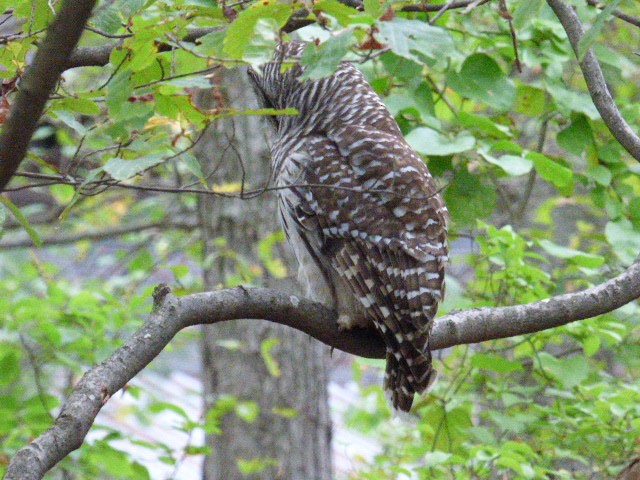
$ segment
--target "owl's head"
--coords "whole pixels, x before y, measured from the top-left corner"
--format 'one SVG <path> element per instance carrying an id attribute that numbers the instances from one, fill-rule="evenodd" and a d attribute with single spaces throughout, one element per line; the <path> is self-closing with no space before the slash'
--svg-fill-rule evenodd
<path id="1" fill-rule="evenodd" d="M 301 85 L 298 79 L 302 73 L 303 69 L 298 63 L 306 44 L 300 41 L 280 42 L 276 48 L 273 59 L 269 62 L 258 68 L 249 67 L 248 74 L 262 108 L 282 109 L 287 107 L 287 100 Z M 271 117 L 271 119 L 277 128 L 277 117 Z"/>

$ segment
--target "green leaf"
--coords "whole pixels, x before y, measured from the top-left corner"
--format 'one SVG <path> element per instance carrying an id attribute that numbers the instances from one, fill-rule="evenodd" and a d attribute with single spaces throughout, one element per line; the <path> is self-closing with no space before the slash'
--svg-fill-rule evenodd
<path id="1" fill-rule="evenodd" d="M 363 3 L 365 12 L 375 18 L 380 17 L 384 13 L 383 6 L 383 2 L 380 0 L 364 0 Z"/>
<path id="2" fill-rule="evenodd" d="M 601 344 L 601 340 L 599 336 L 591 335 L 582 340 L 581 344 L 582 344 L 583 351 L 587 357 L 591 357 L 600 350 Z"/>
<path id="3" fill-rule="evenodd" d="M 589 366 L 586 360 L 583 356 L 579 355 L 563 359 L 558 359 L 546 352 L 538 352 L 538 359 L 545 372 L 553 377 L 565 388 L 570 389 L 578 385 L 587 378 L 589 371 Z"/>
<path id="4" fill-rule="evenodd" d="M 578 46 L 577 58 L 581 61 L 588 50 L 593 44 L 598 36 L 601 32 L 607 20 L 611 17 L 613 12 L 617 7 L 621 0 L 612 0 L 598 15 L 592 26 L 583 34 L 579 41 Z"/>
<path id="5" fill-rule="evenodd" d="M 128 99 L 132 94 L 131 75 L 130 70 L 121 70 L 113 76 L 109 84 L 106 98 L 106 102 L 110 115 L 117 118 L 124 110 L 125 112 L 129 104 Z"/>
<path id="6" fill-rule="evenodd" d="M 450 184 L 446 189 L 444 194 L 448 209 L 454 222 L 458 225 L 464 225 L 475 224 L 476 220 L 488 216 L 493 210 L 495 205 L 496 195 L 495 189 L 492 185 L 483 183 L 479 177 L 471 174 L 465 169 L 461 169 L 456 172 Z"/>
<path id="7" fill-rule="evenodd" d="M 4 196 L 0 195 L 0 202 L 12 213 L 14 217 L 23 227 L 33 242 L 37 247 L 42 247 L 42 241 L 39 235 L 35 229 L 31 226 L 27 219 L 22 213 L 18 207 L 10 200 Z"/>
<path id="8" fill-rule="evenodd" d="M 261 342 L 260 348 L 260 352 L 268 371 L 270 375 L 277 378 L 281 375 L 281 372 L 277 361 L 273 355 L 272 351 L 281 341 L 277 338 L 269 338 Z"/>
<path id="9" fill-rule="evenodd" d="M 534 117 L 544 114 L 546 103 L 546 95 L 544 90 L 527 85 L 518 85 L 516 92 L 516 102 L 514 108 L 517 112 Z"/>
<path id="10" fill-rule="evenodd" d="M 0 372 L 3 372 L 0 376 L 0 386 L 6 386 L 17 380 L 20 376 L 21 371 L 18 350 L 13 350 L 6 353 L 0 357 Z"/>
<path id="11" fill-rule="evenodd" d="M 234 59 L 244 59 L 245 50 L 251 43 L 255 32 L 256 26 L 260 20 L 272 20 L 273 23 L 269 22 L 263 25 L 262 30 L 267 26 L 277 25 L 278 29 L 284 26 L 296 7 L 294 4 L 285 4 L 266 1 L 253 4 L 250 8 L 242 11 L 234 21 L 227 29 L 223 44 L 223 52 L 225 56 Z M 258 45 L 253 44 L 251 56 L 258 56 Z M 272 51 L 264 52 L 263 56 L 271 59 Z M 265 49 L 267 45 L 263 45 Z"/>
<path id="12" fill-rule="evenodd" d="M 335 72 L 339 64 L 347 54 L 354 41 L 353 31 L 349 29 L 342 33 L 329 39 L 318 46 L 312 42 L 307 45 L 299 62 L 306 67 L 300 79 L 316 79 L 328 76 Z"/>
<path id="13" fill-rule="evenodd" d="M 68 97 L 63 97 L 65 98 L 59 99 L 52 103 L 52 109 L 61 111 L 68 110 L 80 113 L 84 115 L 97 115 L 101 113 L 101 110 L 97 103 L 92 100 L 86 98 Z"/>
<path id="14" fill-rule="evenodd" d="M 573 116 L 571 124 L 569 126 L 558 133 L 556 138 L 559 145 L 567 151 L 576 155 L 580 155 L 586 148 L 594 146 L 594 142 L 593 133 L 588 118 L 583 114 L 577 114 Z"/>
<path id="15" fill-rule="evenodd" d="M 471 365 L 472 365 L 478 368 L 504 374 L 524 370 L 520 362 L 509 360 L 500 355 L 477 353 L 471 359 Z"/>
<path id="16" fill-rule="evenodd" d="M 537 243 L 549 254 L 555 257 L 565 259 L 579 266 L 587 268 L 597 268 L 604 264 L 605 259 L 602 256 L 590 254 L 584 252 L 559 245 L 554 243 L 549 240 L 543 239 Z"/>
<path id="17" fill-rule="evenodd" d="M 478 53 L 470 56 L 465 60 L 459 73 L 452 72 L 448 76 L 448 84 L 461 95 L 468 98 L 483 102 L 499 111 L 505 111 L 511 108 L 516 97 L 516 91 L 512 83 L 492 58 L 485 54 Z"/>
<path id="18" fill-rule="evenodd" d="M 418 127 L 410 132 L 406 137 L 407 142 L 417 151 L 424 155 L 441 156 L 445 156 L 463 152 L 473 148 L 475 144 L 475 138 L 464 131 L 452 139 L 447 138 L 431 128 L 425 127 Z"/>
<path id="19" fill-rule="evenodd" d="M 188 168 L 191 173 L 195 175 L 203 186 L 207 186 L 207 181 L 201 166 L 200 162 L 196 156 L 189 152 L 185 152 L 179 156 L 180 160 Z"/>
<path id="20" fill-rule="evenodd" d="M 120 158 L 111 158 L 102 168 L 102 170 L 110 175 L 114 180 L 122 181 L 130 178 L 152 167 L 161 163 L 166 159 L 162 154 L 149 154 L 131 160 L 127 160 Z"/>
<path id="21" fill-rule="evenodd" d="M 529 159 L 513 155 L 503 155 L 499 157 L 495 157 L 482 152 L 479 152 L 482 157 L 488 162 L 498 166 L 511 176 L 519 176 L 530 172 L 533 167 L 533 162 Z"/>
<path id="22" fill-rule="evenodd" d="M 314 9 L 321 11 L 334 18 L 340 25 L 345 26 L 357 24 L 371 25 L 374 21 L 374 17 L 360 13 L 359 11 L 336 0 L 320 0 L 314 4 Z"/>
<path id="23" fill-rule="evenodd" d="M 269 62 L 273 56 L 273 52 L 277 43 L 279 36 L 280 27 L 274 18 L 261 18 L 256 21 L 253 33 L 244 50 L 242 58 L 248 63 L 253 66 L 258 66 Z"/>
<path id="24" fill-rule="evenodd" d="M 256 402 L 250 401 L 244 401 L 237 404 L 235 408 L 235 412 L 238 417 L 248 423 L 252 423 L 256 420 L 258 416 L 260 411 L 260 407 Z"/>
<path id="25" fill-rule="evenodd" d="M 381 22 L 379 29 L 379 38 L 397 55 L 422 64 L 432 64 L 449 56 L 455 49 L 452 38 L 447 30 L 436 26 L 432 26 L 422 21 L 405 19 L 397 17 L 391 22 Z"/>
<path id="26" fill-rule="evenodd" d="M 621 218 L 615 221 L 609 221 L 605 228 L 605 235 L 608 242 L 611 246 L 613 251 L 621 260 L 625 265 L 631 265 L 640 254 L 640 231 L 635 230 L 631 222 L 625 218 Z"/>
<path id="27" fill-rule="evenodd" d="M 605 187 L 610 185 L 613 178 L 613 174 L 609 169 L 602 165 L 595 165 L 588 168 L 584 173 L 589 177 L 595 180 L 596 183 Z"/>
<path id="28" fill-rule="evenodd" d="M 496 123 L 486 116 L 478 115 L 463 111 L 458 114 L 458 120 L 461 126 L 479 131 L 494 138 L 501 139 L 506 139 L 512 137 L 509 127 Z"/>
<path id="29" fill-rule="evenodd" d="M 525 0 L 518 3 L 513 15 L 513 25 L 516 30 L 517 31 L 529 25 L 533 19 L 537 17 L 539 11 L 544 3 L 544 0 Z"/>
<path id="30" fill-rule="evenodd" d="M 545 180 L 552 184 L 564 194 L 569 194 L 573 187 L 573 173 L 570 169 L 542 154 L 537 152 L 530 152 L 526 154 L 526 158 L 532 160 L 537 173 Z"/>

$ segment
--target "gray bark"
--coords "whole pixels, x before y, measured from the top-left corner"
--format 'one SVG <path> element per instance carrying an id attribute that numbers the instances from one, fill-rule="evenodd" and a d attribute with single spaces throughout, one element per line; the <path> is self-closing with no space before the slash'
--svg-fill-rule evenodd
<path id="1" fill-rule="evenodd" d="M 234 395 L 241 401 L 256 401 L 260 412 L 255 422 L 248 423 L 231 412 L 222 418 L 222 434 L 209 436 L 206 441 L 213 451 L 205 461 L 203 476 L 205 480 L 256 479 L 327 480 L 331 478 L 330 437 L 331 429 L 327 395 L 326 347 L 302 333 L 267 323 L 239 321 L 202 328 L 203 376 L 207 406 L 212 406 L 221 395 Z M 267 234 L 279 228 L 275 212 L 275 199 L 267 194 L 251 200 L 223 199 L 202 195 L 199 200 L 199 212 L 203 230 L 205 266 L 205 286 L 212 289 L 224 283 L 227 277 L 236 273 L 236 261 L 222 254 L 214 239 L 224 238 L 228 247 L 251 262 L 257 262 L 255 252 L 257 242 Z M 266 124 L 257 117 L 238 117 L 221 121 L 211 127 L 207 138 L 201 146 L 203 163 L 208 171 L 214 171 L 214 183 L 239 182 L 243 171 L 247 182 L 255 186 L 264 184 L 269 178 L 269 156 L 264 132 Z M 218 79 L 225 86 L 213 96 L 226 102 L 238 110 L 255 106 L 243 72 L 220 72 Z M 278 345 L 271 351 L 280 366 L 280 376 L 274 376 L 269 373 L 261 351 L 262 343 L 271 338 L 279 339 Z M 260 472 L 245 476 L 238 470 L 238 460 L 249 460 L 258 458 L 269 465 Z M 293 409 L 299 413 L 293 418 L 286 418 L 273 409 Z M 232 350 L 221 345 L 220 340 L 236 340 L 241 347 Z M 287 285 L 277 284 L 276 288 L 286 290 Z"/>

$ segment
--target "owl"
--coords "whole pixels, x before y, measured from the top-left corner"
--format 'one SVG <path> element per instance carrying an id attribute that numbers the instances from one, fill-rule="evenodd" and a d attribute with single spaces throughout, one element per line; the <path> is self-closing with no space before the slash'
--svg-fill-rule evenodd
<path id="1" fill-rule="evenodd" d="M 394 118 L 357 68 L 347 61 L 342 62 L 334 74 L 320 79 L 300 79 L 305 68 L 298 62 L 306 43 L 293 41 L 278 44 L 273 60 L 259 69 L 249 69 L 249 74 L 262 106 L 276 109 L 295 108 L 298 115 L 268 117 L 276 132 L 272 148 L 272 172 L 278 195 L 279 215 L 288 241 L 299 263 L 299 279 L 306 285 L 308 297 L 335 309 L 340 329 L 373 326 L 384 340 L 386 347 L 386 367 L 384 388 L 389 391 L 394 408 L 409 412 L 415 393 L 423 393 L 435 378 L 429 346 L 429 334 L 438 306 L 444 295 L 445 264 L 448 258 L 447 235 L 447 209 L 427 166 L 405 140 Z"/>

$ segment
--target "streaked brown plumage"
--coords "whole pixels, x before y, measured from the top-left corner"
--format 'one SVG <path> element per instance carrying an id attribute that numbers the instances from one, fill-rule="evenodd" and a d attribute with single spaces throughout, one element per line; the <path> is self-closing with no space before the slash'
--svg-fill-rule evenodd
<path id="1" fill-rule="evenodd" d="M 358 70 L 344 61 L 333 75 L 317 80 L 298 80 L 303 68 L 298 64 L 282 73 L 282 62 L 298 59 L 306 45 L 301 42 L 290 42 L 278 45 L 274 60 L 259 71 L 249 71 L 262 105 L 279 109 L 294 107 L 299 115 L 270 117 L 277 134 L 271 150 L 274 178 L 279 190 L 279 210 L 283 226 L 300 265 L 300 277 L 306 283 L 309 296 L 337 309 L 340 325 L 345 328 L 373 323 L 387 345 L 387 365 L 384 385 L 391 393 L 394 407 L 407 411 L 411 408 L 414 392 L 422 393 L 435 378 L 429 347 L 429 335 L 432 322 L 444 293 L 444 268 L 447 258 L 446 207 L 425 164 L 404 139 L 394 119 Z"/>

